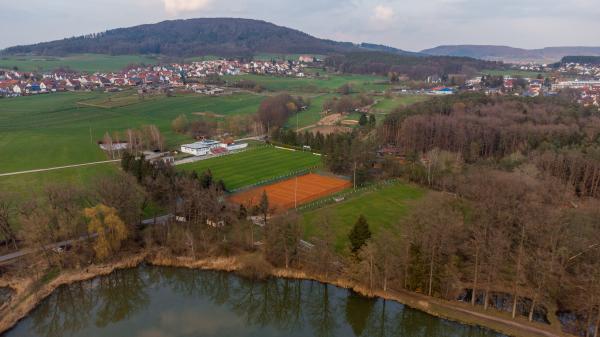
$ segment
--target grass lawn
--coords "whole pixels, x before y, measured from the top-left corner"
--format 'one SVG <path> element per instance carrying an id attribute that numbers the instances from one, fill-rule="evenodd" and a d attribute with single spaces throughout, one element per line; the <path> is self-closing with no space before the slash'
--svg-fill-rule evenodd
<path id="1" fill-rule="evenodd" d="M 90 102 L 99 103 L 114 95 L 122 99 L 124 93 L 113 94 L 99 93 L 61 93 L 1 100 L 0 109 L 0 159 L 0 173 L 4 173 L 105 160 L 106 156 L 95 143 L 102 138 L 105 132 L 122 131 L 128 128 L 137 128 L 149 124 L 156 124 L 166 139 L 167 145 L 173 147 L 190 140 L 187 136 L 174 133 L 171 129 L 171 121 L 181 114 L 186 114 L 190 120 L 200 119 L 195 113 L 208 111 L 223 115 L 248 114 L 255 113 L 263 97 L 257 95 L 243 94 L 215 97 L 192 95 L 179 95 L 175 97 L 162 96 L 129 102 L 126 106 L 107 108 L 84 106 L 78 102 Z"/>
<path id="2" fill-rule="evenodd" d="M 347 198 L 347 200 L 340 203 L 335 203 L 319 209 L 307 211 L 303 213 L 304 238 L 309 239 L 319 234 L 319 219 L 326 211 L 331 213 L 333 224 L 333 228 L 336 237 L 335 246 L 337 251 L 342 251 L 348 243 L 348 234 L 358 218 L 361 214 L 365 216 L 373 233 L 376 233 L 379 229 L 388 227 L 396 223 L 409 212 L 409 205 L 412 200 L 418 199 L 424 195 L 425 191 L 418 187 L 411 185 L 400 183 L 382 187 L 373 191 L 367 191 Z"/>
<path id="3" fill-rule="evenodd" d="M 102 72 L 119 71 L 131 64 L 155 64 L 159 63 L 159 59 L 155 57 L 151 56 L 125 55 L 115 56 L 99 54 L 82 54 L 62 57 L 34 56 L 18 56 L 4 57 L 0 58 L 0 68 L 4 68 L 11 69 L 15 67 L 22 71 L 51 71 L 58 68 L 69 68 L 77 71 L 90 72 Z"/>
<path id="4" fill-rule="evenodd" d="M 222 179 L 225 183 L 227 189 L 232 190 L 247 186 L 289 174 L 293 172 L 321 165 L 321 157 L 311 154 L 313 153 L 297 151 L 290 151 L 267 146 L 252 148 L 244 152 L 179 166 L 180 169 L 189 170 L 194 170 L 199 173 L 203 172 L 210 169 L 215 179 Z"/>

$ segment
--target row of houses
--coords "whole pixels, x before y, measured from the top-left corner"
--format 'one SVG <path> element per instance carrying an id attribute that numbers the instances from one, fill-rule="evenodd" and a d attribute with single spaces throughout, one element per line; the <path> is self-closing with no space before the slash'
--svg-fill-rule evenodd
<path id="1" fill-rule="evenodd" d="M 580 76 L 584 76 L 590 78 L 600 78 L 600 64 L 571 63 L 564 63 L 559 67 L 558 71 L 559 73 L 576 75 Z"/>
<path id="2" fill-rule="evenodd" d="M 187 79 L 204 78 L 212 75 L 221 76 L 234 76 L 246 74 L 264 74 L 284 76 L 304 77 L 303 69 L 305 64 L 299 61 L 257 61 L 243 62 L 236 60 L 212 60 L 194 62 L 187 64 L 181 64 L 177 63 L 159 66 L 131 67 L 118 72 L 112 72 L 88 74 L 61 70 L 42 74 L 12 70 L 0 70 L 0 96 L 12 96 L 31 95 L 67 91 L 90 90 L 102 89 L 108 91 L 116 90 L 127 87 L 177 88 L 186 86 Z M 208 90 L 210 94 L 219 94 L 218 90 L 204 88 L 193 88 L 193 90 L 200 91 Z"/>

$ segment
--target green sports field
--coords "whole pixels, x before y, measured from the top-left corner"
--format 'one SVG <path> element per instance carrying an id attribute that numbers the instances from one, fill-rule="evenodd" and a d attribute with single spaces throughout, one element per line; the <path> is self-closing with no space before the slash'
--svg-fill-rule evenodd
<path id="1" fill-rule="evenodd" d="M 319 218 L 328 212 L 331 217 L 333 230 L 336 237 L 335 246 L 337 251 L 342 251 L 348 242 L 348 234 L 360 215 L 365 215 L 372 232 L 376 233 L 379 229 L 388 227 L 396 223 L 409 212 L 411 202 L 423 196 L 425 191 L 417 186 L 401 183 L 397 183 L 371 191 L 367 191 L 347 197 L 345 201 L 314 210 L 303 212 L 304 238 L 309 239 L 320 234 L 318 224 Z"/>
<path id="2" fill-rule="evenodd" d="M 210 169 L 215 179 L 219 180 L 223 180 L 228 190 L 233 190 L 291 174 L 291 173 L 311 168 L 317 167 L 321 165 L 321 157 L 308 152 L 295 151 L 291 151 L 268 146 L 259 146 L 261 147 L 251 148 L 244 152 L 179 166 L 180 169 L 187 170 L 193 170 L 200 173 Z"/>
<path id="3" fill-rule="evenodd" d="M 97 72 L 103 72 L 118 71 L 132 64 L 148 64 L 150 65 L 159 63 L 159 59 L 153 56 L 123 55 L 115 56 L 99 54 L 80 54 L 71 56 L 59 57 L 37 56 L 22 56 L 0 57 L 0 68 L 11 69 L 16 66 L 20 71 L 51 71 L 60 68 L 69 68 L 73 70 L 92 73 Z"/>

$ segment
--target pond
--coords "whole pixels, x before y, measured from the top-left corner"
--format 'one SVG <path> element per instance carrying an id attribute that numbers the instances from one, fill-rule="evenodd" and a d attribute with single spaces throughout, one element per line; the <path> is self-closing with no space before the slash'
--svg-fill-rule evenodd
<path id="1" fill-rule="evenodd" d="M 137 268 L 118 271 L 110 275 L 61 287 L 39 305 L 31 314 L 3 336 L 8 337 L 41 336 L 45 337 L 74 336 L 146 337 L 249 336 L 263 337 L 278 336 L 350 336 L 497 337 L 502 335 L 483 328 L 469 326 L 437 318 L 392 301 L 365 298 L 351 291 L 317 282 L 271 278 L 265 281 L 253 281 L 229 273 L 173 268 L 141 266 Z"/>

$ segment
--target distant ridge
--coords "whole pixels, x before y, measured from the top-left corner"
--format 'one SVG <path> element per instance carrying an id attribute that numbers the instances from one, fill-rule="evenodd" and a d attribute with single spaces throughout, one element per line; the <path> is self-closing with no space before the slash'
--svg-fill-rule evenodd
<path id="1" fill-rule="evenodd" d="M 227 18 L 200 18 L 196 19 L 165 21 L 154 24 L 148 24 L 127 28 L 115 29 L 100 33 L 29 45 L 11 47 L 3 50 L 1 54 L 30 54 L 56 56 L 69 54 L 94 53 L 118 55 L 131 54 L 158 54 L 183 57 L 208 55 L 229 56 L 244 56 L 259 53 L 275 53 L 298 54 L 304 53 L 321 54 L 341 53 L 361 49 L 353 44 L 317 38 L 297 30 L 279 26 L 263 21 L 249 19 Z"/>
<path id="2" fill-rule="evenodd" d="M 390 53 L 399 55 L 410 56 L 428 56 L 426 55 L 421 53 L 408 51 L 384 45 L 379 44 L 365 43 L 364 42 L 360 44 L 360 48 L 371 51 L 377 51 Z"/>
<path id="3" fill-rule="evenodd" d="M 452 56 L 469 57 L 486 60 L 495 61 L 501 61 L 511 63 L 524 63 L 529 62 L 550 63 L 559 62 L 564 56 L 600 56 L 600 47 L 550 47 L 539 49 L 523 49 L 506 46 L 488 45 L 446 45 L 424 50 L 421 53 L 438 56 Z"/>

